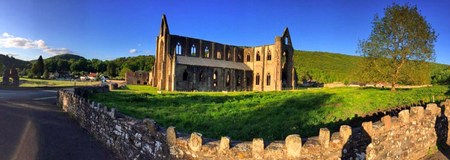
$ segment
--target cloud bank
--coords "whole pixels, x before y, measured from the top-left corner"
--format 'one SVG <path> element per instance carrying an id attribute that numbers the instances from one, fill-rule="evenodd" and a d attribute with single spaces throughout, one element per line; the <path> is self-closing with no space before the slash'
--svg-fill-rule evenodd
<path id="1" fill-rule="evenodd" d="M 37 49 L 41 50 L 46 53 L 53 55 L 68 54 L 70 54 L 75 53 L 69 49 L 65 48 L 51 48 L 47 45 L 45 41 L 40 39 L 38 40 L 34 40 L 26 38 L 20 37 L 16 37 L 6 32 L 4 32 L 0 38 L 0 48 L 9 48 L 30 49 Z"/>

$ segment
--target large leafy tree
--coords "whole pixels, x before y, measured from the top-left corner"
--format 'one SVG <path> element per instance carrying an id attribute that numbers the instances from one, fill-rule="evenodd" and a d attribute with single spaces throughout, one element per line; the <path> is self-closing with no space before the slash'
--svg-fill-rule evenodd
<path id="1" fill-rule="evenodd" d="M 401 80 L 410 79 L 416 76 L 421 75 L 429 77 L 429 72 L 425 62 L 434 60 L 434 43 L 437 37 L 434 30 L 421 14 L 416 6 L 394 4 L 385 9 L 383 18 L 376 15 L 373 21 L 373 28 L 369 38 L 360 42 L 359 47 L 365 60 L 365 74 L 370 77 L 369 81 L 379 81 L 390 82 L 392 86 L 391 90 L 396 91 L 395 87 Z M 427 80 L 423 79 L 422 83 Z"/>
<path id="2" fill-rule="evenodd" d="M 34 75 L 39 77 L 42 76 L 45 70 L 44 61 L 42 57 L 43 56 L 39 56 L 38 60 L 32 65 L 32 69 L 31 70 Z"/>

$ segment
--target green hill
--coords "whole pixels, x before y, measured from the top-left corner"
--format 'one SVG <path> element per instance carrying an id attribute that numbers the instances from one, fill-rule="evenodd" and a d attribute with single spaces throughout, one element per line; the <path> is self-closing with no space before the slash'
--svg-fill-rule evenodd
<path id="1" fill-rule="evenodd" d="M 6 55 L 0 54 L 0 64 L 4 65 L 9 64 L 14 65 L 15 68 L 17 68 L 21 69 L 26 68 L 30 66 L 30 62 L 21 60 L 20 59 L 16 59 L 12 57 L 10 57 Z"/>
<path id="2" fill-rule="evenodd" d="M 354 56 L 335 53 L 322 52 L 312 51 L 302 51 L 296 50 L 294 53 L 294 65 L 300 83 L 302 79 L 309 78 L 321 82 L 325 83 L 338 82 L 355 82 L 358 78 L 357 72 L 359 63 L 364 59 L 359 56 Z M 450 67 L 450 65 L 441 64 L 435 63 L 431 63 L 431 74 L 436 73 Z"/>
<path id="3" fill-rule="evenodd" d="M 83 57 L 78 55 L 70 54 L 60 54 L 62 55 L 58 55 L 51 57 L 50 57 L 45 60 L 52 59 L 56 59 L 54 60 L 60 59 L 69 61 L 70 59 L 74 59 L 76 61 L 80 59 L 87 59 Z"/>

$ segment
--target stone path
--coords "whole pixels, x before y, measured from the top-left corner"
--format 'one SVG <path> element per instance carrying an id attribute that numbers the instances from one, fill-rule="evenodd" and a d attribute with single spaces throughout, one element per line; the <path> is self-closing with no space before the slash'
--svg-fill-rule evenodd
<path id="1" fill-rule="evenodd" d="M 97 141 L 79 126 L 77 122 L 69 117 L 69 115 L 56 106 L 56 90 L 34 90 L 0 90 L 0 159 L 26 160 L 41 159 L 87 160 L 92 159 L 114 159 L 112 152 L 106 149 L 106 147 Z"/>

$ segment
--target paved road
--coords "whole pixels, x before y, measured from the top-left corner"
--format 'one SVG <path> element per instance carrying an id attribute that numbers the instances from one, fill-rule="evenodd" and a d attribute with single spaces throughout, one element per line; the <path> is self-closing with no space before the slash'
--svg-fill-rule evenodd
<path id="1" fill-rule="evenodd" d="M 6 160 L 11 159 L 16 160 L 51 159 L 77 160 L 100 159 L 114 159 L 111 152 L 79 126 L 77 122 L 69 117 L 69 115 L 56 106 L 56 90 L 40 90 L 36 89 L 30 90 L 0 90 L 0 160 Z"/>

